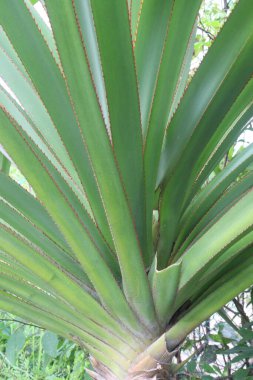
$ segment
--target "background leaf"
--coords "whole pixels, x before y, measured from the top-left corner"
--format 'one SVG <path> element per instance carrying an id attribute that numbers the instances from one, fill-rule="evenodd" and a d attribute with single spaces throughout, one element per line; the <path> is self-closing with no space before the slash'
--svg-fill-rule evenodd
<path id="1" fill-rule="evenodd" d="M 58 339 L 57 335 L 51 332 L 46 332 L 43 337 L 42 340 L 42 345 L 44 350 L 49 356 L 53 357 L 53 358 L 57 356 Z"/>
<path id="2" fill-rule="evenodd" d="M 23 347 L 26 339 L 24 334 L 23 329 L 18 329 L 12 334 L 8 340 L 5 354 L 7 358 L 12 365 L 15 365 L 16 361 L 16 358 L 18 354 Z"/>

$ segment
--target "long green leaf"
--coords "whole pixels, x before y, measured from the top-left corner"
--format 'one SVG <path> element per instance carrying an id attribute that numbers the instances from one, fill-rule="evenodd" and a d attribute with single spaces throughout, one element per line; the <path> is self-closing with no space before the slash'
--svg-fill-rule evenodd
<path id="1" fill-rule="evenodd" d="M 129 9 L 131 25 L 131 31 L 133 43 L 135 45 L 136 40 L 138 31 L 139 22 L 142 10 L 142 5 L 143 7 L 144 0 L 129 0 Z"/>
<path id="2" fill-rule="evenodd" d="M 141 74 L 140 81 L 140 89 L 143 83 L 143 91 L 146 97 L 150 95 L 150 99 L 144 100 L 148 102 L 148 109 L 147 132 L 145 148 L 145 168 L 148 230 L 150 236 L 154 195 L 157 178 L 157 174 L 164 136 L 166 127 L 174 106 L 181 80 L 186 63 L 185 58 L 190 48 L 191 52 L 196 30 L 195 23 L 201 0 L 194 1 L 194 4 L 186 0 L 178 2 L 161 1 L 159 7 L 155 1 L 144 3 L 142 17 L 147 17 L 145 12 L 149 11 L 149 19 L 143 20 L 145 28 L 150 27 L 150 30 L 142 30 L 140 25 L 140 47 L 136 46 L 137 60 L 137 68 L 139 68 Z M 146 21 L 155 22 L 154 13 L 158 12 L 160 6 L 160 16 L 162 20 L 159 29 Z M 157 50 L 161 43 L 162 52 L 161 59 L 157 51 L 154 54 L 152 42 L 155 46 Z M 166 21 L 166 34 L 164 34 L 163 27 L 164 17 Z M 148 80 L 153 82 L 148 92 Z M 149 53 L 152 57 L 150 60 Z M 180 27 L 183 23 L 184 27 Z"/>
<path id="3" fill-rule="evenodd" d="M 4 173 L 8 175 L 9 173 L 10 168 L 11 164 L 11 163 L 8 159 L 4 154 L 0 152 L 0 173 Z"/>
<path id="4" fill-rule="evenodd" d="M 0 251 L 0 255 L 1 269 L 2 271 L 11 277 L 16 274 L 18 273 L 19 276 L 29 282 L 30 282 L 37 285 L 36 286 L 42 289 L 52 295 L 56 296 L 56 292 L 52 289 L 48 283 L 43 280 L 34 273 L 27 267 L 23 265 L 19 262 L 11 255 L 3 251 Z M 9 225 L 5 227 L 9 228 Z"/>
<path id="5" fill-rule="evenodd" d="M 1 50 L 5 51 L 6 55 L 10 58 L 12 63 L 17 67 L 25 78 L 29 81 L 29 77 L 18 55 L 3 29 L 1 25 L 0 27 L 0 46 Z M 4 72 L 0 74 L 4 75 Z"/>
<path id="6" fill-rule="evenodd" d="M 137 74 L 139 86 L 140 98 L 140 105 L 142 120 L 143 133 L 146 135 L 151 107 L 158 71 L 166 38 L 167 31 L 173 7 L 174 0 L 162 0 L 158 2 L 154 0 L 142 1 L 141 13 L 139 15 L 138 32 L 136 28 L 136 39 L 134 52 L 135 54 Z M 137 24 L 138 5 L 134 4 L 133 8 L 134 16 L 131 23 Z"/>
<path id="7" fill-rule="evenodd" d="M 29 76 L 53 122 L 71 159 L 86 193 L 96 220 L 104 230 L 104 234 L 110 236 L 109 230 L 104 210 L 97 186 L 90 160 L 85 146 L 83 142 L 83 138 L 76 119 L 62 74 L 36 25 L 23 1 L 17 3 L 12 0 L 8 4 L 3 1 L 0 4 L 0 20 L 3 27 L 11 42 L 19 56 Z M 19 28 L 15 27 L 19 24 Z"/>
<path id="8" fill-rule="evenodd" d="M 237 5 L 222 30 L 209 50 L 201 65 L 190 84 L 186 93 L 167 131 L 166 142 L 163 157 L 161 169 L 165 171 L 168 178 L 178 163 L 178 159 L 187 146 L 190 140 L 192 144 L 193 133 L 197 143 L 201 136 L 205 142 L 207 142 L 212 132 L 217 128 L 218 124 L 226 114 L 237 97 L 247 84 L 252 74 L 252 63 L 248 58 L 251 52 L 253 35 L 252 18 L 253 9 L 247 0 L 241 0 Z M 208 121 L 211 116 L 215 127 L 207 129 L 203 128 L 203 123 Z M 231 31 L 240 26 L 240 32 L 231 37 Z M 194 109 L 189 119 L 189 109 Z M 224 49 L 225 45 L 228 53 L 224 56 Z M 176 137 L 179 131 L 181 132 L 180 139 Z M 241 25 L 241 19 L 245 19 L 243 25 Z M 233 84 L 233 92 L 230 91 Z M 216 118 L 213 117 L 216 110 Z M 206 134 L 204 138 L 203 137 L 204 130 Z M 225 93 L 228 96 L 224 99 Z"/>
<path id="9" fill-rule="evenodd" d="M 230 187 L 217 201 L 203 216 L 196 224 L 194 228 L 190 231 L 182 245 L 179 247 L 181 239 L 181 234 L 179 234 L 178 239 L 175 244 L 174 248 L 173 261 L 176 261 L 186 250 L 193 241 L 203 235 L 210 226 L 216 223 L 219 218 L 226 213 L 229 208 L 234 204 L 249 190 L 253 187 L 253 172 L 251 172 L 241 180 Z M 182 231 L 183 234 L 183 228 Z"/>
<path id="10" fill-rule="evenodd" d="M 191 230 L 207 212 L 212 206 L 220 197 L 223 193 L 239 175 L 243 170 L 253 162 L 253 143 L 242 152 L 235 157 L 225 168 L 200 192 L 190 205 L 183 216 L 181 220 L 180 227 L 179 226 L 180 232 L 179 240 L 177 244 L 186 236 L 188 236 Z"/>
<path id="11" fill-rule="evenodd" d="M 55 321 L 56 317 L 53 313 L 51 316 L 48 312 L 46 312 L 41 308 L 35 307 L 27 303 L 23 300 L 21 300 L 14 296 L 1 291 L 1 296 L 0 305 L 6 310 L 20 316 L 22 318 L 27 319 L 27 315 L 29 315 L 29 320 L 36 324 L 39 319 L 43 327 L 50 330 L 55 332 L 60 335 L 68 339 L 76 341 L 82 344 L 82 340 L 89 342 L 89 344 L 92 344 L 91 347 L 97 346 L 105 352 L 108 352 L 108 358 L 111 354 L 113 357 L 117 355 L 113 354 L 108 345 L 105 345 L 95 339 L 90 335 L 77 328 L 73 325 L 63 319 L 58 318 L 57 322 Z M 114 369 L 117 374 L 121 374 L 122 369 L 120 371 L 116 363 Z M 90 352 L 93 352 L 94 348 L 89 348 Z M 107 360 L 105 360 L 105 364 L 109 365 Z M 101 362 L 104 363 L 104 360 Z"/>
<path id="12" fill-rule="evenodd" d="M 2 219 L 18 232 L 22 235 L 28 240 L 42 249 L 50 258 L 56 262 L 71 275 L 76 276 L 79 281 L 84 283 L 91 287 L 87 278 L 87 277 L 81 268 L 78 263 L 51 241 L 41 232 L 36 229 L 29 221 L 24 218 L 6 203 L 0 200 L 1 219 Z"/>
<path id="13" fill-rule="evenodd" d="M 38 247 L 30 245 L 24 240 L 7 227 L 2 225 L 0 229 L 0 249 L 2 249 L 37 276 L 49 286 L 53 293 L 59 296 L 78 311 L 81 314 L 100 325 L 106 321 L 108 329 L 113 331 L 124 339 L 128 340 L 131 335 L 129 332 L 124 331 L 114 319 L 81 287 L 74 281 L 64 273 L 55 265 L 48 260 L 45 253 Z"/>
<path id="14" fill-rule="evenodd" d="M 101 256 L 110 269 L 115 278 L 120 279 L 120 272 L 118 262 L 115 253 L 108 244 L 104 237 L 101 233 L 100 228 L 96 226 L 84 207 L 79 200 L 71 190 L 66 184 L 60 175 L 51 164 L 41 153 L 34 145 L 33 148 L 40 160 L 59 189 L 64 197 L 68 202 L 80 223 L 82 225 L 90 239 L 94 242 Z"/>
<path id="15" fill-rule="evenodd" d="M 167 131 L 164 153 L 162 158 L 161 167 L 166 175 L 166 185 L 162 195 L 160 225 L 160 242 L 158 250 L 158 256 L 164 265 L 170 254 L 174 239 L 176 225 L 184 204 L 185 198 L 191 184 L 190 180 L 192 167 L 221 122 L 249 81 L 253 72 L 253 64 L 250 58 L 253 46 L 253 29 L 252 25 L 253 9 L 247 1 L 241 0 L 207 54 L 195 76 L 191 82 L 173 118 Z M 234 29 L 240 27 L 240 32 L 235 38 L 231 38 Z M 183 175 L 185 179 L 184 186 L 176 187 Z M 242 17 L 245 21 L 242 29 L 241 24 Z M 228 52 L 224 57 L 224 45 Z"/>
<path id="16" fill-rule="evenodd" d="M 253 232 L 251 231 L 230 247 L 212 264 L 208 267 L 201 280 L 201 283 L 205 284 L 209 284 L 217 275 L 222 274 L 220 277 L 223 277 L 224 273 L 226 273 L 228 269 L 228 265 L 232 262 L 232 260 L 236 258 L 237 260 L 242 261 L 244 260 L 243 251 L 247 250 L 247 251 L 251 252 L 252 248 Z"/>
<path id="17" fill-rule="evenodd" d="M 22 104 L 23 113 L 29 117 L 44 143 L 48 145 L 56 156 L 62 163 L 63 168 L 62 173 L 65 169 L 73 179 L 75 184 L 76 182 L 79 188 L 81 185 L 78 177 L 69 158 L 65 148 L 58 134 L 56 129 L 51 120 L 32 84 L 22 73 L 9 57 L 4 50 L 0 49 L 0 68 L 1 76 Z M 7 108 L 5 100 L 5 104 L 1 98 L 1 103 Z M 15 104 L 12 98 L 13 104 L 12 109 Z"/>
<path id="18" fill-rule="evenodd" d="M 192 175 L 196 180 L 193 186 L 192 193 L 196 192 L 207 177 L 219 162 L 242 132 L 243 128 L 252 116 L 253 112 L 253 101 L 252 97 L 253 85 L 253 78 L 248 83 L 227 114 L 206 146 L 204 150 L 198 159 L 193 170 Z"/>
<path id="19" fill-rule="evenodd" d="M 4 145 L 8 145 L 8 149 L 13 157 L 19 162 L 19 166 L 34 189 L 40 200 L 44 203 L 52 218 L 58 225 L 61 231 L 64 235 L 72 250 L 81 264 L 98 293 L 104 305 L 118 318 L 122 318 L 127 325 L 130 324 L 133 330 L 137 330 L 138 324 L 131 310 L 127 304 L 120 289 L 108 267 L 105 263 L 100 254 L 95 243 L 84 227 L 71 207 L 66 200 L 60 189 L 56 187 L 54 182 L 45 169 L 41 165 L 31 148 L 24 139 L 26 137 L 19 134 L 18 127 L 12 119 L 11 123 L 1 109 L 0 118 L 1 121 L 0 126 L 1 134 Z M 48 191 L 52 195 L 48 199 Z M 105 280 L 108 286 L 103 285 Z"/>
<path id="20" fill-rule="evenodd" d="M 235 267 L 226 274 L 221 280 L 219 286 L 215 285 L 213 289 L 209 288 L 208 294 L 203 294 L 201 301 L 183 316 L 166 334 L 166 342 L 167 349 L 172 350 L 186 337 L 189 332 L 210 316 L 238 294 L 243 291 L 252 284 L 252 275 L 253 267 L 252 254 L 249 255 L 251 256 L 239 265 Z"/>
<path id="21" fill-rule="evenodd" d="M 60 160 L 44 138 L 36 127 L 32 121 L 23 109 L 18 103 L 14 101 L 11 95 L 4 89 L 0 87 L 0 100 L 1 104 L 12 116 L 22 128 L 30 137 L 34 142 L 42 151 L 56 169 L 61 175 L 86 208 L 88 209 L 90 215 L 94 216 L 93 215 L 84 193 L 80 186 L 77 186 L 79 182 L 77 177 L 77 184 L 72 178 L 73 171 L 69 172 L 64 166 L 65 160 Z"/>
<path id="22" fill-rule="evenodd" d="M 119 167 L 127 197 L 134 220 L 144 259 L 147 251 L 146 243 L 145 216 L 144 179 L 142 149 L 143 151 L 141 123 L 137 82 L 130 27 L 128 10 L 126 1 L 119 1 L 109 0 L 105 3 L 98 0 L 91 0 L 91 5 L 98 42 L 99 49 L 108 105 L 113 150 Z M 114 32 L 116 27 L 117 33 Z"/>
<path id="23" fill-rule="evenodd" d="M 232 207 L 212 226 L 187 250 L 182 257 L 182 268 L 179 289 L 186 289 L 187 286 L 195 280 L 200 277 L 201 273 L 205 271 L 206 266 L 219 257 L 222 252 L 231 245 L 231 242 L 235 242 L 252 227 L 253 223 L 253 191 L 251 190 L 245 195 Z"/>
<path id="24" fill-rule="evenodd" d="M 0 99 L 2 104 L 6 109 L 22 127 L 22 128 L 31 138 L 35 144 L 34 147 L 38 152 L 41 162 L 46 166 L 57 185 L 68 199 L 73 209 L 79 216 L 87 229 L 95 241 L 106 261 L 115 274 L 119 277 L 118 265 L 117 265 L 115 257 L 113 258 L 111 251 L 104 241 L 102 236 L 100 236 L 96 227 L 90 218 L 89 214 L 80 202 L 79 199 L 83 200 L 82 194 L 72 181 L 72 179 L 68 177 L 62 169 L 61 165 L 58 163 L 54 156 L 52 156 L 51 152 L 38 135 L 36 130 L 34 130 L 29 120 L 26 119 L 19 109 L 17 109 L 10 99 L 0 90 Z M 37 149 L 36 145 L 40 147 L 45 156 Z M 76 191 L 77 196 L 70 190 Z M 66 184 L 64 180 L 66 180 Z"/>
<path id="25" fill-rule="evenodd" d="M 43 36 L 57 64 L 60 65 L 59 55 L 58 54 L 53 35 L 52 31 L 35 7 L 31 4 L 31 0 L 24 0 L 25 3 L 35 21 Z"/>
<path id="26" fill-rule="evenodd" d="M 0 172 L 0 189 L 1 197 L 19 212 L 25 216 L 29 220 L 40 230 L 64 250 L 68 252 L 69 248 L 67 244 L 59 230 L 53 221 L 50 217 L 45 208 L 29 193 L 10 178 Z"/>
<path id="27" fill-rule="evenodd" d="M 80 28 L 86 49 L 87 55 L 89 62 L 90 68 L 96 89 L 97 94 L 103 115 L 108 132 L 110 135 L 110 124 L 106 94 L 103 75 L 101 64 L 100 56 L 98 46 L 97 38 L 94 25 L 90 1 L 75 0 L 76 11 L 78 15 L 78 19 L 80 20 Z"/>
<path id="28" fill-rule="evenodd" d="M 109 344 L 116 345 L 118 350 L 128 351 L 129 353 L 134 352 L 135 343 L 126 343 L 119 337 L 104 329 L 102 324 L 95 323 L 81 314 L 63 299 L 59 297 L 55 289 L 50 287 L 50 282 L 41 280 L 38 276 L 33 276 L 29 271 L 17 272 L 17 263 L 11 270 L 9 265 L 5 265 L 6 255 L 1 263 L 0 288 L 12 293 L 33 305 L 37 307 L 41 307 L 49 313 L 55 314 L 55 318 L 63 318 L 67 321 L 70 321 L 81 329 L 101 340 L 105 340 Z M 13 264 L 13 256 L 12 258 L 11 264 Z M 24 275 L 22 278 L 22 272 Z"/>
<path id="29" fill-rule="evenodd" d="M 72 1 L 67 0 L 59 7 L 57 1 L 47 3 L 49 14 L 52 21 L 57 44 L 61 53 L 62 63 L 80 125 L 89 152 L 110 227 L 117 255 L 119 259 L 123 282 L 123 288 L 129 302 L 141 318 L 146 321 L 146 325 L 154 327 L 155 321 L 154 308 L 148 283 L 142 260 L 140 248 L 132 217 L 116 165 L 112 148 L 99 108 L 91 79 L 84 49 L 77 25 Z M 67 29 L 61 28 L 63 21 Z M 80 74 L 84 79 L 80 81 Z M 125 162 L 128 168 L 127 158 Z"/>
<path id="30" fill-rule="evenodd" d="M 17 275 L 18 274 L 10 276 L 3 271 L 1 271 L 0 283 L 0 287 L 3 291 L 5 289 L 33 305 L 42 308 L 49 313 L 55 314 L 56 318 L 62 318 L 89 334 L 95 335 L 97 339 L 103 340 L 105 339 L 110 346 L 116 343 L 119 353 L 123 347 L 123 342 L 108 332 L 100 326 L 93 323 L 86 318 L 81 317 L 60 299 L 49 294 L 42 289 L 38 288 L 35 283 L 29 283 Z"/>

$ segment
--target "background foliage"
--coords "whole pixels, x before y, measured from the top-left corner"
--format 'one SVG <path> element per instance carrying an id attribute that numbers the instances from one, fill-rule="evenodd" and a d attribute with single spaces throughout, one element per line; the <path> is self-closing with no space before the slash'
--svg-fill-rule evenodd
<path id="1" fill-rule="evenodd" d="M 82 380 L 90 380 L 89 374 L 85 374 L 85 368 L 90 366 L 87 354 L 75 344 L 52 333 L 31 325 L 25 325 L 17 320 L 13 321 L 13 316 L 6 313 L 1 313 L 0 326 L 0 366 L 1 380 Z"/>

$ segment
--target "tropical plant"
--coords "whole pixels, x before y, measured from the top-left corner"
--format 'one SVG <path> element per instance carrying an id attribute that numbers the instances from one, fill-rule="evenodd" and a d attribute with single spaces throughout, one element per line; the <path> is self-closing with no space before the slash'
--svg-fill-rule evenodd
<path id="1" fill-rule="evenodd" d="M 209 176 L 237 138 L 253 114 L 253 23 L 253 9 L 251 0 L 240 0 L 212 45 L 189 84 L 188 77 L 196 30 L 196 20 L 202 0 L 123 0 L 44 0 L 51 25 L 50 29 L 28 0 L 0 0 L 0 76 L 9 88 L 1 87 L 0 137 L 3 149 L 22 172 L 32 188 L 32 193 L 25 191 L 7 175 L 6 162 L 0 175 L 1 213 L 0 246 L 1 251 L 0 308 L 17 315 L 76 342 L 90 352 L 94 371 L 90 373 L 94 379 L 125 379 L 172 378 L 174 369 L 173 356 L 188 333 L 232 298 L 252 284 L 253 258 L 252 252 L 253 236 L 253 173 L 238 177 L 252 162 L 253 144 L 237 155 L 211 182 Z"/>

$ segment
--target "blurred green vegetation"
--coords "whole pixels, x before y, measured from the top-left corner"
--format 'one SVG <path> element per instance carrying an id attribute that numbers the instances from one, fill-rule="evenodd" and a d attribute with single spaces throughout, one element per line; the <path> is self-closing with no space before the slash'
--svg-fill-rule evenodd
<path id="1" fill-rule="evenodd" d="M 89 368 L 90 364 L 87 354 L 75 344 L 52 333 L 35 326 L 27 324 L 23 321 L 7 313 L 2 312 L 0 315 L 0 380 L 91 380 L 90 376 L 86 373 L 85 368 Z"/>

